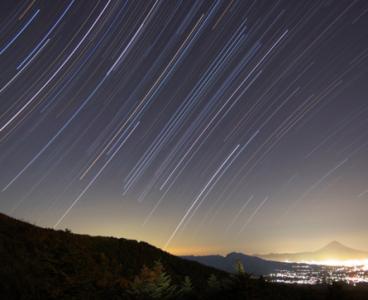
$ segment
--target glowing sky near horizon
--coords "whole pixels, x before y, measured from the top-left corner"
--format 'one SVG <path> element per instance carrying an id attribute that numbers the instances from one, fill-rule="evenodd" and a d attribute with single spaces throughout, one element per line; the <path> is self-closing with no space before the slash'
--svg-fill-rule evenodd
<path id="1" fill-rule="evenodd" d="M 177 254 L 226 253 L 232 251 L 256 253 L 314 250 L 334 239 L 355 248 L 368 250 L 368 76 L 368 1 L 113 1 L 11 1 L 0 2 L 0 212 L 47 227 L 70 228 L 75 232 L 124 237 L 146 241 Z"/>

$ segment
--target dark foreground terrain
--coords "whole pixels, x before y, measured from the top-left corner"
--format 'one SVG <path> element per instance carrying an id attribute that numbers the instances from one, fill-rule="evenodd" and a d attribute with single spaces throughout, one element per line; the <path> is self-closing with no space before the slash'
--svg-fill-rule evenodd
<path id="1" fill-rule="evenodd" d="M 0 299 L 313 299 L 368 299 L 368 287 L 352 287 L 336 284 L 329 286 L 301 286 L 270 284 L 261 278 L 253 279 L 243 270 L 243 266 L 239 263 L 237 275 L 231 275 L 222 271 L 171 255 L 144 242 L 106 237 L 95 237 L 73 234 L 68 231 L 58 231 L 38 227 L 0 214 Z"/>

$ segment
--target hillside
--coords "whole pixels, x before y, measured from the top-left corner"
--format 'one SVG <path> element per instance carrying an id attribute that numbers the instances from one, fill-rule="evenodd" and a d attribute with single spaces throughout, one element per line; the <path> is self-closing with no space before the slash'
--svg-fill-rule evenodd
<path id="1" fill-rule="evenodd" d="M 44 299 L 64 297 L 69 299 L 68 295 L 79 295 L 90 299 L 100 293 L 102 298 L 108 297 L 117 293 L 121 288 L 122 282 L 138 274 L 144 265 L 151 266 L 157 261 L 161 261 L 167 272 L 172 278 L 174 282 L 181 282 L 185 275 L 190 277 L 194 286 L 201 288 L 212 273 L 220 277 L 226 274 L 212 268 L 171 255 L 146 243 L 132 240 L 73 234 L 69 232 L 41 228 L 0 214 L 0 255 L 1 259 L 0 278 L 0 299 L 17 298 L 22 299 L 21 295 L 31 295 L 38 299 Z"/>

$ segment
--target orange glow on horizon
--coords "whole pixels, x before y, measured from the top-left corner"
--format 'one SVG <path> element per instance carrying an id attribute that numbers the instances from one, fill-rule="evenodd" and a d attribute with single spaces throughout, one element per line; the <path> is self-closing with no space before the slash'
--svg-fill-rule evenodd
<path id="1" fill-rule="evenodd" d="M 196 255 L 194 256 L 201 255 L 214 255 L 214 253 L 218 254 L 219 252 L 223 252 L 215 249 L 206 248 L 190 247 L 169 247 L 166 251 L 170 253 L 171 254 L 178 256 L 183 256 Z"/>

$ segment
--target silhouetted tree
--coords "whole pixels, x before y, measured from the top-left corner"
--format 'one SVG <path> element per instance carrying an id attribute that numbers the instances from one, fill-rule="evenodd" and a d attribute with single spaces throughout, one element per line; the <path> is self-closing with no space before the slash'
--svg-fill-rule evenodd
<path id="1" fill-rule="evenodd" d="M 236 271 L 239 276 L 241 276 L 245 275 L 245 269 L 243 264 L 241 260 L 237 260 L 236 263 L 235 268 L 236 266 Z"/>
<path id="2" fill-rule="evenodd" d="M 160 261 L 156 261 L 153 268 L 151 269 L 146 266 L 143 267 L 139 275 L 135 277 L 133 281 L 130 284 L 128 291 L 133 296 L 138 299 L 169 299 L 176 295 L 176 286 L 171 284 L 171 278 L 165 271 Z"/>
<path id="3" fill-rule="evenodd" d="M 328 291 L 326 299 L 329 300 L 341 300 L 345 299 L 344 290 L 343 292 L 343 287 L 342 283 L 337 282 L 333 282 L 332 284 L 328 286 Z"/>
<path id="4" fill-rule="evenodd" d="M 180 288 L 180 292 L 184 294 L 188 294 L 192 292 L 193 290 L 193 288 L 191 280 L 189 276 L 185 276 L 181 286 Z"/>
<path id="5" fill-rule="evenodd" d="M 197 299 L 196 295 L 194 294 L 192 282 L 189 276 L 185 276 L 184 279 L 181 284 L 178 293 L 178 299 Z"/>
<path id="6" fill-rule="evenodd" d="M 71 229 L 67 228 L 66 228 L 63 230 L 67 233 L 71 234 L 72 233 Z"/>
<path id="7" fill-rule="evenodd" d="M 215 292 L 216 291 L 220 290 L 221 288 L 221 282 L 217 279 L 216 275 L 213 274 L 212 273 L 208 279 L 207 283 L 210 290 Z"/>
<path id="8" fill-rule="evenodd" d="M 263 276 L 261 275 L 258 280 L 258 285 L 261 289 L 265 288 L 266 284 L 266 282 Z"/>

